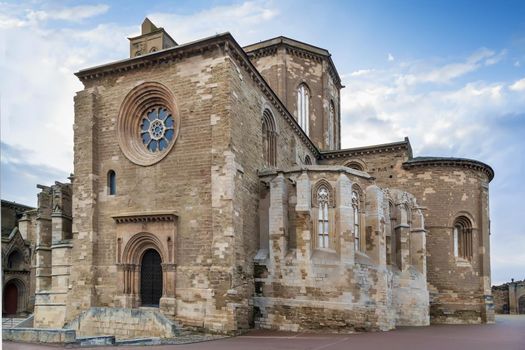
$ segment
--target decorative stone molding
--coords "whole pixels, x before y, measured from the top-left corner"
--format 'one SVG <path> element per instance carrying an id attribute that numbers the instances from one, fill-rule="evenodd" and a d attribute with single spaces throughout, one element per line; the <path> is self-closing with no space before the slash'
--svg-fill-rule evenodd
<path id="1" fill-rule="evenodd" d="M 180 127 L 180 117 L 174 96 L 170 90 L 165 86 L 156 82 L 145 82 L 132 89 L 126 96 L 120 108 L 117 124 L 117 136 L 120 147 L 125 156 L 131 161 L 136 164 L 144 166 L 152 165 L 163 159 L 170 151 L 176 143 Z M 141 122 L 146 114 L 152 109 L 157 107 L 161 107 L 167 109 L 174 121 L 173 130 L 174 134 L 167 144 L 166 148 L 153 152 L 149 150 L 143 143 L 141 133 Z"/>
<path id="2" fill-rule="evenodd" d="M 128 213 L 112 216 L 117 224 L 126 223 L 136 223 L 149 222 L 166 221 L 170 222 L 176 221 L 177 216 L 176 212 L 153 212 L 149 213 Z"/>

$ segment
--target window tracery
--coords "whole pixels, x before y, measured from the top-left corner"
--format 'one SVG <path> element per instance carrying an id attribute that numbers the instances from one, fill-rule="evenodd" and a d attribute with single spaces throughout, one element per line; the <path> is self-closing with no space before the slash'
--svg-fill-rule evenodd
<path id="1" fill-rule="evenodd" d="M 310 93 L 308 87 L 303 83 L 298 86 L 297 92 L 297 119 L 299 124 L 305 133 L 309 136 L 309 107 Z"/>

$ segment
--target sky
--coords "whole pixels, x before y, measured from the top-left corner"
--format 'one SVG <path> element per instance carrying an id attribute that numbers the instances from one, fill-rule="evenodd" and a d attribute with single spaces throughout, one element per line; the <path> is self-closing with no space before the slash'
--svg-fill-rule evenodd
<path id="1" fill-rule="evenodd" d="M 64 182 L 73 170 L 73 96 L 83 87 L 73 73 L 81 69 L 125 58 L 129 55 L 128 37 L 140 34 L 140 24 L 146 16 L 159 26 L 163 26 L 179 44 L 229 31 L 242 46 L 280 35 L 291 37 L 329 50 L 346 87 L 342 91 L 342 148 L 398 141 L 409 136 L 415 156 L 445 156 L 474 158 L 494 167 L 496 175 L 490 185 L 492 284 L 525 278 L 525 226 L 522 220 L 525 166 L 525 1 L 423 1 L 402 0 L 366 1 L 266 1 L 74 1 L 0 1 L 0 87 L 1 173 L 0 192 L 1 198 L 36 206 L 36 184 L 51 184 L 56 180 Z"/>

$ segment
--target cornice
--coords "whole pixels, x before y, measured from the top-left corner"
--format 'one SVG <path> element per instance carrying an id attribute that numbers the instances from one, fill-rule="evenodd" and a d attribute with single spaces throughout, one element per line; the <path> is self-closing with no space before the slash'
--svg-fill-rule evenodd
<path id="1" fill-rule="evenodd" d="M 459 167 L 471 169 L 482 172 L 486 174 L 489 182 L 493 179 L 495 174 L 493 169 L 488 165 L 482 162 L 475 160 L 463 158 L 441 157 L 417 157 L 409 160 L 403 163 L 403 168 L 408 169 L 419 167 Z"/>
<path id="2" fill-rule="evenodd" d="M 395 152 L 401 150 L 407 150 L 410 158 L 412 154 L 411 146 L 407 137 L 404 141 L 376 145 L 354 148 L 345 149 L 332 151 L 324 151 L 320 152 L 320 160 L 328 159 L 332 159 L 353 157 L 371 154 L 382 153 Z"/>
<path id="3" fill-rule="evenodd" d="M 154 222 L 175 222 L 178 217 L 177 213 L 173 211 L 165 211 L 163 212 L 152 212 L 146 213 L 142 212 L 132 213 L 125 213 L 112 216 L 117 224 L 126 223 L 131 223 Z"/>

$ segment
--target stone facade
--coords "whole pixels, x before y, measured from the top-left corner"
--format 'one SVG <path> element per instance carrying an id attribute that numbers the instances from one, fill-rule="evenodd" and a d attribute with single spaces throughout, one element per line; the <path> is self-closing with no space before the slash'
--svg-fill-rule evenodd
<path id="1" fill-rule="evenodd" d="M 433 322 L 492 322 L 489 258 L 488 183 L 494 176 L 491 167 L 477 161 L 445 158 L 413 158 L 408 141 L 355 149 L 340 150 L 340 79 L 328 51 L 282 37 L 242 48 L 229 33 L 181 45 L 172 42 L 169 47 L 146 55 L 134 55 L 133 42 L 149 41 L 153 32 L 165 33 L 146 21 L 142 37 L 132 38 L 131 59 L 77 72 L 85 88 L 75 96 L 74 172 L 69 213 L 61 212 L 48 230 L 40 229 L 35 320 L 36 327 L 61 327 L 99 307 L 123 310 L 149 306 L 183 326 L 230 333 L 256 327 L 292 330 L 327 330 L 343 332 L 392 329 L 399 325 L 426 325 Z M 67 219 L 72 214 L 72 227 Z"/>
<path id="2" fill-rule="evenodd" d="M 513 281 L 502 285 L 492 287 L 492 292 L 494 300 L 494 308 L 496 313 L 501 314 L 525 314 L 525 280 L 521 281 L 517 281 L 511 280 Z"/>

